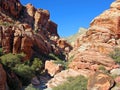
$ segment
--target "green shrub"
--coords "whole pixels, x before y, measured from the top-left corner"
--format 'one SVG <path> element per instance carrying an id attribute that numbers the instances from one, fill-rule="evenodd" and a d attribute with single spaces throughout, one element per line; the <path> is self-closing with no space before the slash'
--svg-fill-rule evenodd
<path id="1" fill-rule="evenodd" d="M 120 48 L 116 48 L 115 47 L 114 52 L 110 53 L 110 57 L 115 60 L 116 63 L 120 63 Z"/>
<path id="2" fill-rule="evenodd" d="M 102 65 L 100 65 L 99 68 L 99 70 L 105 71 L 106 70 L 104 66 Z"/>
<path id="3" fill-rule="evenodd" d="M 77 77 L 72 78 L 74 77 L 70 77 L 69 76 L 68 81 L 63 84 L 53 88 L 53 90 L 87 90 L 87 79 L 85 77 L 81 76 L 77 76 Z"/>
<path id="4" fill-rule="evenodd" d="M 9 72 L 11 71 L 15 73 L 19 78 L 23 85 L 25 85 L 29 84 L 32 78 L 32 77 L 36 75 L 36 69 L 40 74 L 41 71 L 40 70 L 42 66 L 42 63 L 40 59 L 36 58 L 30 63 L 29 61 L 25 62 L 21 62 L 22 57 L 23 59 L 24 54 L 15 54 L 15 55 L 10 53 L 8 54 L 6 54 L 0 57 L 1 58 L 1 62 L 3 65 L 6 71 Z"/>
<path id="5" fill-rule="evenodd" d="M 24 89 L 25 90 L 40 90 L 42 89 L 36 88 L 32 85 L 31 84 Z"/>
<path id="6" fill-rule="evenodd" d="M 0 48 L 0 56 L 2 56 L 3 55 L 2 48 Z"/>
<path id="7" fill-rule="evenodd" d="M 6 54 L 0 57 L 1 61 L 2 64 L 7 67 L 11 68 L 15 67 L 16 64 L 20 64 L 21 62 L 20 63 L 22 56 L 22 54 L 17 54 L 15 55 L 11 53 L 7 54 Z"/>
<path id="8" fill-rule="evenodd" d="M 43 65 L 42 61 L 38 58 L 34 58 L 34 62 L 33 60 L 31 67 L 34 71 L 39 70 L 41 69 Z"/>
<path id="9" fill-rule="evenodd" d="M 56 55 L 52 53 L 51 54 L 50 52 L 49 57 L 55 60 L 62 61 L 59 56 Z"/>
<path id="10" fill-rule="evenodd" d="M 104 73 L 106 74 L 110 74 L 109 73 L 108 69 L 107 71 L 105 67 L 106 66 L 100 65 L 98 69 Z"/>
<path id="11" fill-rule="evenodd" d="M 19 77 L 23 84 L 24 85 L 25 85 L 29 84 L 33 76 L 34 77 L 36 75 L 36 71 L 38 73 L 40 73 L 40 70 L 43 64 L 42 63 L 40 60 L 41 59 L 35 58 L 31 64 L 30 66 L 29 63 L 27 63 L 17 64 L 13 69 L 13 70 Z"/>
<path id="12" fill-rule="evenodd" d="M 20 80 L 21 80 L 23 85 L 25 85 L 29 84 L 33 76 L 35 76 L 34 72 L 30 67 L 29 65 L 21 64 L 17 64 L 13 69 L 14 72 L 18 75 Z"/>

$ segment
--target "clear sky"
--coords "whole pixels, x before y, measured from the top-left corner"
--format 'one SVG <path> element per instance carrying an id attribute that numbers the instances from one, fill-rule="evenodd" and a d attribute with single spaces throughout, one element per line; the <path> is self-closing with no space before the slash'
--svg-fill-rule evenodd
<path id="1" fill-rule="evenodd" d="M 58 24 L 58 32 L 61 37 L 64 37 L 69 36 L 76 33 L 80 27 L 83 27 L 88 28 L 90 23 L 94 17 L 98 16 L 100 14 L 107 9 L 109 9 L 110 5 L 113 1 L 116 1 L 114 0 L 20 0 L 23 5 L 26 5 L 27 3 L 31 3 L 37 8 L 41 8 L 46 9 L 50 11 L 50 19 L 56 23 Z"/>

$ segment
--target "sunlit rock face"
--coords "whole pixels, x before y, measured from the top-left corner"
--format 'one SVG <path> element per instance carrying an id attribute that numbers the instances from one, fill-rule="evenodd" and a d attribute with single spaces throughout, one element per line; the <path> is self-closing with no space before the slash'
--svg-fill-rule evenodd
<path id="1" fill-rule="evenodd" d="M 116 65 L 116 64 L 113 59 L 112 60 L 109 56 L 110 52 L 112 52 L 113 51 L 115 47 L 119 47 L 120 43 L 120 0 L 117 0 L 111 4 L 110 9 L 109 9 L 105 11 L 101 14 L 93 19 L 90 25 L 90 26 L 86 32 L 78 37 L 77 41 L 76 41 L 74 49 L 69 53 L 69 57 L 72 57 L 73 55 L 73 60 L 70 64 L 69 67 L 73 69 L 79 70 L 80 69 L 87 69 L 95 71 L 98 70 L 101 65 L 105 67 L 108 71 L 114 68 L 119 67 L 119 65 Z"/>
<path id="2" fill-rule="evenodd" d="M 31 58 L 33 56 L 37 54 L 40 55 L 44 54 L 48 55 L 49 53 L 53 53 L 58 55 L 62 53 L 66 47 L 71 50 L 71 46 L 66 42 L 64 46 L 64 48 L 61 48 L 59 44 L 58 46 L 58 42 L 60 38 L 57 32 L 57 24 L 50 20 L 50 12 L 47 10 L 41 9 L 37 9 L 31 4 L 30 3 L 24 6 L 21 4 L 19 0 L 0 0 L 0 45 L 3 49 L 4 54 L 5 53 L 9 53 L 11 52 L 14 54 L 21 53 L 21 52 L 25 53 L 26 57 L 24 58 L 27 60 Z"/>

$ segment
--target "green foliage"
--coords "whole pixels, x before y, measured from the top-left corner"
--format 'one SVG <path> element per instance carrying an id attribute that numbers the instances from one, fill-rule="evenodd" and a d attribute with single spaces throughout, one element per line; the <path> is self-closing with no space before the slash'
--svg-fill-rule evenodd
<path id="1" fill-rule="evenodd" d="M 29 86 L 24 89 L 25 90 L 41 90 L 39 88 L 35 88 L 34 86 L 30 84 Z"/>
<path id="2" fill-rule="evenodd" d="M 50 52 L 49 57 L 55 59 L 53 60 L 63 61 L 59 58 L 60 57 L 56 55 L 52 53 L 51 54 Z"/>
<path id="3" fill-rule="evenodd" d="M 26 78 L 31 79 L 34 75 L 33 71 L 29 65 L 21 64 L 17 64 L 13 69 L 16 74 L 20 76 L 24 76 Z"/>
<path id="4" fill-rule="evenodd" d="M 13 23 L 12 23 L 0 21 L 0 25 L 5 26 L 13 26 L 15 24 Z"/>
<path id="5" fill-rule="evenodd" d="M 0 56 L 2 56 L 3 55 L 2 48 L 0 48 Z"/>
<path id="6" fill-rule="evenodd" d="M 53 90 L 87 90 L 87 79 L 85 77 L 81 76 L 77 76 L 77 77 L 72 78 L 74 77 L 70 77 L 69 76 L 68 81 L 63 84 L 53 88 Z"/>
<path id="7" fill-rule="evenodd" d="M 17 64 L 13 69 L 13 70 L 20 78 L 23 83 L 23 85 L 25 85 L 29 84 L 29 83 L 32 78 L 32 77 L 36 75 L 36 71 L 39 71 L 40 74 L 40 70 L 43 64 L 42 63 L 40 60 L 41 59 L 35 58 L 31 64 L 30 66 L 29 62 L 20 64 Z"/>
<path id="8" fill-rule="evenodd" d="M 32 67 L 31 65 L 32 70 L 37 71 L 35 70 L 40 70 L 41 69 L 43 65 L 42 61 L 38 58 L 35 58 L 33 62 L 32 63 Z"/>
<path id="9" fill-rule="evenodd" d="M 99 68 L 99 70 L 105 71 L 106 70 L 104 66 L 102 65 L 100 65 Z"/>
<path id="10" fill-rule="evenodd" d="M 114 59 L 116 63 L 120 63 L 120 48 L 116 48 L 115 47 L 114 52 L 110 53 L 110 57 Z"/>
<path id="11" fill-rule="evenodd" d="M 23 84 L 24 85 L 25 85 L 29 84 L 31 79 L 32 79 L 33 75 L 34 76 L 36 75 L 32 72 L 34 72 L 30 67 L 29 65 L 21 64 L 17 64 L 13 69 L 13 70 L 19 77 Z"/>
<path id="12" fill-rule="evenodd" d="M 2 64 L 7 67 L 11 68 L 15 67 L 16 64 L 20 64 L 21 59 L 23 55 L 21 54 L 17 54 L 15 55 L 11 53 L 7 54 L 6 54 L 0 57 L 1 61 Z"/>
<path id="13" fill-rule="evenodd" d="M 104 73 L 107 74 L 109 74 L 108 70 L 106 70 L 105 66 L 101 65 L 100 65 L 98 69 Z"/>
<path id="14" fill-rule="evenodd" d="M 36 58 L 30 63 L 29 61 L 25 62 L 21 62 L 22 58 L 23 58 L 24 54 L 15 54 L 15 55 L 10 53 L 8 54 L 6 54 L 0 57 L 1 58 L 1 62 L 4 66 L 6 69 L 6 70 L 13 71 L 19 78 L 23 85 L 25 85 L 29 84 L 30 80 L 31 82 L 32 77 L 36 75 L 36 70 L 39 71 L 40 74 L 40 70 L 42 66 L 42 63 L 40 59 Z"/>

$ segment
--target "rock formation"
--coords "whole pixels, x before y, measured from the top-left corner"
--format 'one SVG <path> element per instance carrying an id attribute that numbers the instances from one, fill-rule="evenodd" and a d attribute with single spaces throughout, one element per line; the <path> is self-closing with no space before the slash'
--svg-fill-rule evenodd
<path id="1" fill-rule="evenodd" d="M 33 55 L 38 54 L 46 54 L 46 55 L 50 53 L 59 54 L 64 51 L 64 50 L 66 47 L 70 50 L 71 50 L 70 45 L 65 43 L 64 48 L 62 48 L 58 45 L 57 44 L 59 40 L 59 36 L 57 32 L 57 24 L 50 20 L 50 14 L 48 10 L 34 8 L 32 4 L 28 4 L 25 6 L 22 5 L 19 0 L 0 0 L 0 45 L 3 49 L 4 54 L 5 53 L 9 53 L 11 52 L 14 54 L 22 52 L 26 54 L 25 60 L 26 60 L 30 59 Z"/>
<path id="2" fill-rule="evenodd" d="M 72 62 L 69 66 L 70 68 L 79 69 L 87 69 L 95 71 L 98 70 L 101 66 L 102 65 L 106 70 L 110 70 L 114 68 L 119 67 L 119 65 L 115 65 L 117 64 L 108 56 L 110 52 L 111 52 L 115 49 L 114 48 L 120 45 L 120 25 L 119 27 L 120 21 L 119 19 L 120 15 L 120 8 L 119 10 L 120 4 L 119 6 L 120 1 L 116 0 L 118 1 L 113 2 L 111 5 L 110 9 L 107 10 L 100 15 L 95 18 L 91 23 L 89 28 L 88 29 L 85 34 L 80 35 L 76 42 L 75 47 L 71 52 L 69 55 L 69 57 L 74 57 Z"/>
<path id="3" fill-rule="evenodd" d="M 54 76 L 54 78 L 52 78 L 49 82 L 48 80 L 47 86 L 50 87 L 55 87 L 59 85 L 65 83 L 63 82 L 67 81 L 67 78 L 70 77 L 75 77 L 81 75 L 82 75 L 88 78 L 90 74 L 94 74 L 89 70 L 83 70 L 85 69 L 81 70 L 68 69 L 63 71 L 62 71 Z"/>
<path id="4" fill-rule="evenodd" d="M 114 84 L 114 80 L 109 76 L 103 73 L 97 72 L 95 74 L 90 77 L 92 78 L 89 78 L 88 83 L 87 90 L 110 90 L 110 89 Z"/>
<path id="5" fill-rule="evenodd" d="M 18 18 L 22 9 L 22 6 L 19 0 L 6 0 L 8 1 L 4 0 L 0 0 L 0 11 L 2 11 L 2 12 L 7 14 L 16 18 Z"/>
<path id="6" fill-rule="evenodd" d="M 54 64 L 56 63 L 52 60 L 50 61 L 46 61 L 45 63 L 45 67 L 46 73 L 50 74 L 51 77 L 52 75 L 52 77 L 63 70 L 63 66 L 60 64 Z"/>

